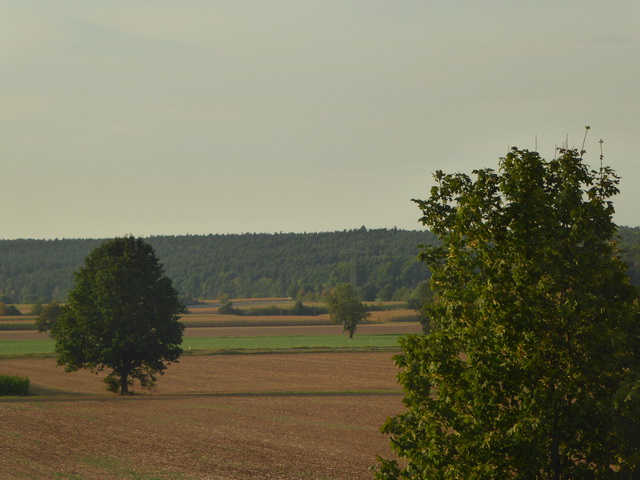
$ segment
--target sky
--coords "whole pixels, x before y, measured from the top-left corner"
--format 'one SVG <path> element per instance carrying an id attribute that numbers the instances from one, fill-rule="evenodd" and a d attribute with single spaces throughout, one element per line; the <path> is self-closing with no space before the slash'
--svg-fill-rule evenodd
<path id="1" fill-rule="evenodd" d="M 107 238 L 131 234 L 136 236 L 335 231 L 360 227 L 422 229 L 419 210 L 411 198 L 427 198 L 435 170 L 470 173 L 473 169 L 496 166 L 512 145 L 538 151 L 549 160 L 568 138 L 569 146 L 580 147 L 586 125 L 590 126 L 585 159 L 591 166 L 599 166 L 599 139 L 603 140 L 605 160 L 621 177 L 621 194 L 614 199 L 616 224 L 640 226 L 640 161 L 636 151 L 640 138 L 640 3 L 635 0 L 532 0 L 527 2 L 512 0 L 169 0 L 3 0 L 0 4 L 0 200 L 2 212 L 0 238 Z"/>

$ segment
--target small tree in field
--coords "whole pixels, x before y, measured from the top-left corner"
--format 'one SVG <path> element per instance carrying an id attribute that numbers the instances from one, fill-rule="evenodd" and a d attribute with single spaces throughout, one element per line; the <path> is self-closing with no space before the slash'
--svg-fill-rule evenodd
<path id="1" fill-rule="evenodd" d="M 637 307 L 638 289 L 629 283 L 624 266 L 617 256 L 611 197 L 618 193 L 618 179 L 608 166 L 592 171 L 583 163 L 581 151 L 565 150 L 553 161 L 544 161 L 536 152 L 514 149 L 500 161 L 499 172 L 487 169 L 473 171 L 473 176 L 437 172 L 429 200 L 416 200 L 423 213 L 422 222 L 443 241 L 441 246 L 425 247 L 421 256 L 432 272 L 431 284 L 438 301 L 429 306 L 430 334 L 405 337 L 403 344 L 404 353 L 396 357 L 407 410 L 385 422 L 381 431 L 390 435 L 391 445 L 404 463 L 381 459 L 374 477 L 380 479 L 485 479 L 499 480 L 640 479 L 640 324 Z"/>
<path id="2" fill-rule="evenodd" d="M 343 326 L 343 331 L 348 331 L 350 340 L 353 336 L 359 323 L 370 316 L 370 313 L 366 311 L 365 307 L 359 299 L 356 291 L 351 284 L 344 283 L 335 287 L 326 298 L 326 302 L 332 322 Z"/>
<path id="3" fill-rule="evenodd" d="M 162 374 L 170 362 L 176 362 L 182 351 L 181 344 L 184 327 L 178 316 L 184 310 L 170 279 L 166 277 L 152 247 L 142 240 L 131 236 L 108 241 L 95 249 L 85 260 L 84 266 L 76 273 L 75 287 L 69 294 L 68 304 L 63 308 L 52 328 L 52 334 L 55 339 L 59 365 L 65 365 L 66 371 L 75 371 L 84 368 L 97 372 L 107 368 L 113 370 L 106 380 L 109 389 L 127 395 L 134 380 L 138 380 L 144 388 L 154 386 L 157 373 Z"/>

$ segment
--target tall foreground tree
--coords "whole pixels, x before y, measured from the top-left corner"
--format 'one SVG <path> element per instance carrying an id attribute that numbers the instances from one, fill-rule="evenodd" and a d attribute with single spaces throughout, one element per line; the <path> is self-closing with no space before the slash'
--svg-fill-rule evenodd
<path id="1" fill-rule="evenodd" d="M 431 324 L 430 334 L 410 336 L 403 341 L 404 353 L 396 357 L 406 410 L 383 424 L 382 431 L 390 436 L 391 446 L 404 462 L 380 459 L 374 476 L 378 479 L 525 479 L 537 480 L 594 479 L 640 479 L 640 325 L 637 306 L 638 290 L 630 284 L 617 254 L 611 197 L 618 193 L 618 178 L 607 166 L 593 172 L 582 160 L 582 153 L 567 149 L 552 161 L 544 161 L 536 152 L 514 149 L 500 161 L 499 172 L 487 169 L 473 171 L 473 176 L 437 172 L 429 200 L 416 200 L 423 213 L 422 222 L 441 238 L 442 246 L 426 247 L 420 255 L 432 271 L 431 285 L 438 300 L 427 309 Z"/>
<path id="2" fill-rule="evenodd" d="M 110 389 L 127 395 L 134 380 L 138 380 L 144 388 L 154 385 L 157 373 L 162 374 L 169 363 L 177 361 L 182 351 L 181 344 L 184 327 L 178 316 L 184 310 L 170 279 L 166 277 L 152 247 L 140 239 L 131 236 L 108 241 L 96 248 L 85 260 L 84 266 L 75 274 L 75 286 L 68 296 L 68 303 L 53 326 L 52 333 L 55 339 L 59 365 L 65 365 L 66 371 L 75 371 L 84 368 L 97 372 L 109 367 L 113 371 L 107 378 Z"/>

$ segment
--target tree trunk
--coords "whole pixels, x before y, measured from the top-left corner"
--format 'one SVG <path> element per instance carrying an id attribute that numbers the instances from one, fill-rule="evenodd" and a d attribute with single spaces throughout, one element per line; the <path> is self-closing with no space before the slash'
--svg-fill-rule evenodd
<path id="1" fill-rule="evenodd" d="M 553 417 L 552 426 L 550 452 L 550 457 L 552 477 L 553 480 L 561 480 L 562 476 L 562 465 L 560 451 L 560 444 L 558 436 L 558 419 L 556 401 L 553 402 L 555 412 Z M 554 382 L 550 386 L 551 393 L 555 396 L 555 392 L 556 388 Z"/>
<path id="2" fill-rule="evenodd" d="M 124 373 L 120 373 L 120 395 L 128 395 L 130 394 L 128 386 L 128 372 L 122 372 Z"/>

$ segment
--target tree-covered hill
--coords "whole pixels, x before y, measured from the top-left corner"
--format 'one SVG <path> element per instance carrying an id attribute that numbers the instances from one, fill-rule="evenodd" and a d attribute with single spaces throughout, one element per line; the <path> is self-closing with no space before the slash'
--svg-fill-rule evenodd
<path id="1" fill-rule="evenodd" d="M 215 298 L 222 294 L 237 297 L 289 296 L 309 300 L 341 282 L 355 282 L 367 299 L 406 298 L 419 283 L 428 278 L 428 272 L 416 259 L 419 244 L 430 243 L 436 238 L 428 232 L 391 229 L 368 230 L 364 228 L 355 230 L 321 233 L 288 233 L 266 234 L 159 236 L 145 239 L 152 245 L 177 289 L 187 295 L 197 298 Z M 0 240 L 0 301 L 11 303 L 64 300 L 73 283 L 73 272 L 80 267 L 84 259 L 102 240 L 69 240 Z"/>
<path id="2" fill-rule="evenodd" d="M 342 282 L 354 282 L 365 299 L 407 299 L 420 282 L 426 280 L 429 275 L 422 264 L 416 261 L 419 245 L 432 243 L 435 238 L 430 232 L 392 229 L 367 230 L 363 227 L 356 230 L 320 233 L 296 233 L 158 236 L 146 239 L 155 249 L 168 275 L 181 293 L 196 298 L 215 298 L 224 293 L 232 297 L 274 297 L 287 296 L 307 300 L 319 297 L 330 288 Z M 92 239 L 66 239 L 62 240 L 0 240 L 0 302 L 17 303 L 47 302 L 53 299 L 65 301 L 67 292 L 73 285 L 73 274 L 82 264 L 85 257 L 104 240 Z M 621 227 L 619 231 L 624 259 L 629 267 L 629 273 L 634 283 L 640 283 L 640 228 Z"/>
<path id="3" fill-rule="evenodd" d="M 640 285 L 640 227 L 620 227 L 618 231 L 621 246 L 623 250 L 622 254 L 622 258 L 626 263 L 628 268 L 627 272 L 634 284 Z"/>

